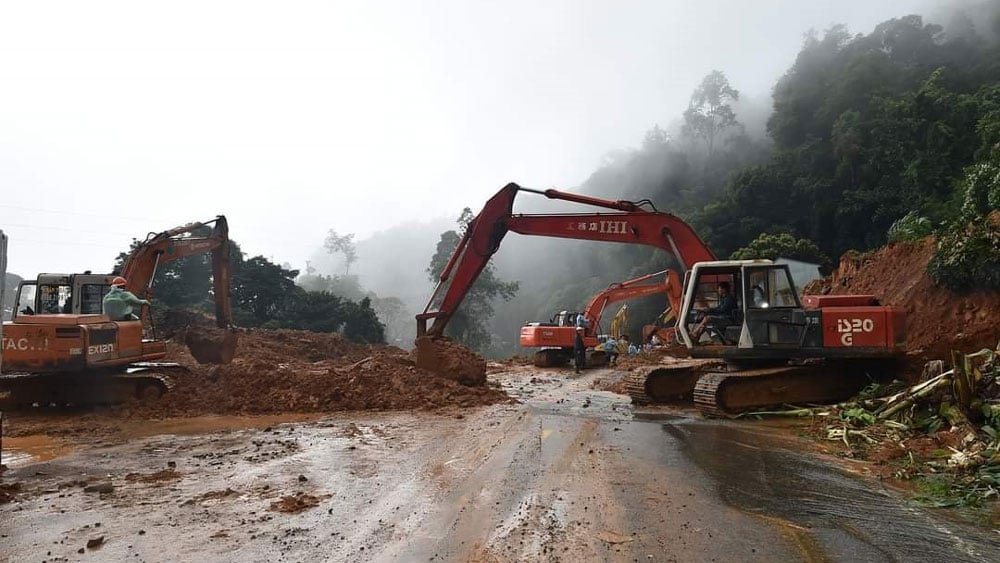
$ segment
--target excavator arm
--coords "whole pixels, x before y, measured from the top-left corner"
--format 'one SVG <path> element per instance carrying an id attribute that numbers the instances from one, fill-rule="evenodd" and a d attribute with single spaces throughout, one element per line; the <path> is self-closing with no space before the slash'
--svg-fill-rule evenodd
<path id="1" fill-rule="evenodd" d="M 615 201 L 554 190 L 532 190 L 510 183 L 489 199 L 483 209 L 471 222 L 442 272 L 437 285 L 423 313 L 417 315 L 418 336 L 442 336 L 449 320 L 490 259 L 497 251 L 504 236 L 510 231 L 526 235 L 650 245 L 672 254 L 685 269 L 696 262 L 715 260 L 714 256 L 686 222 L 671 214 L 657 211 L 650 202 Z M 542 195 L 549 198 L 613 210 L 609 213 L 550 214 L 513 214 L 513 203 L 517 194 L 522 191 Z M 447 287 L 436 310 L 432 310 L 440 290 Z M 434 320 L 428 329 L 427 320 Z"/>
<path id="2" fill-rule="evenodd" d="M 672 311 L 680 311 L 682 296 L 681 282 L 676 272 L 669 269 L 654 273 L 630 280 L 613 284 L 603 291 L 594 296 L 586 306 L 583 313 L 594 331 L 597 327 L 605 309 L 608 305 L 618 302 L 661 293 L 666 294 Z M 661 283 L 643 283 L 661 275 L 666 277 Z"/>
<path id="3" fill-rule="evenodd" d="M 216 323 L 221 328 L 228 328 L 232 323 L 232 315 L 230 291 L 231 278 L 229 257 L 231 244 L 228 233 L 228 223 L 225 216 L 220 215 L 209 221 L 192 223 L 159 233 L 150 233 L 145 240 L 137 245 L 126 260 L 122 270 L 122 275 L 128 281 L 126 289 L 133 293 L 150 297 L 152 293 L 152 284 L 156 273 L 161 264 L 177 259 L 207 252 L 212 252 L 213 285 L 216 313 Z M 194 235 L 208 226 L 212 227 L 211 233 L 205 236 Z"/>

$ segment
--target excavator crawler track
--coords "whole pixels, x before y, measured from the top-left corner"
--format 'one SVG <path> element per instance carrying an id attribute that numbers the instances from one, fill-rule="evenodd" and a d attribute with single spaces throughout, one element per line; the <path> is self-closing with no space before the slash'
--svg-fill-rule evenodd
<path id="1" fill-rule="evenodd" d="M 571 354 L 561 349 L 554 348 L 543 349 L 536 352 L 533 357 L 533 365 L 537 367 L 560 367 L 566 365 L 570 358 Z"/>
<path id="2" fill-rule="evenodd" d="M 710 417 L 732 417 L 751 410 L 785 404 L 827 403 L 846 399 L 854 395 L 870 382 L 868 374 L 861 370 L 844 370 L 822 365 L 803 365 L 758 369 L 735 372 L 719 372 L 706 374 L 697 381 L 694 392 L 695 404 L 701 413 Z"/>
<path id="3" fill-rule="evenodd" d="M 650 368 L 638 368 L 629 373 L 624 379 L 626 391 L 635 405 L 666 403 L 689 396 L 695 387 L 696 382 L 707 369 L 721 365 L 721 362 L 714 360 L 682 360 L 672 364 L 665 364 Z"/>
<path id="4" fill-rule="evenodd" d="M 174 387 L 172 375 L 188 371 L 178 364 L 159 363 L 134 365 L 125 372 L 100 374 L 88 373 L 21 374 L 5 374 L 0 377 L 0 407 L 9 410 L 26 409 L 36 407 L 74 408 L 120 404 L 133 400 L 148 402 L 154 401 Z"/>

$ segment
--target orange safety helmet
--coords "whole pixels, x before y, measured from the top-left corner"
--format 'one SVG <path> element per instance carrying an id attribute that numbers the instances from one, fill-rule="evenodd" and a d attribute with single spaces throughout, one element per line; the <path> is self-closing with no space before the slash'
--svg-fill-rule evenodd
<path id="1" fill-rule="evenodd" d="M 124 277 L 118 276 L 113 279 L 113 280 L 111 284 L 112 286 L 117 287 L 121 287 L 127 285 L 127 281 Z"/>

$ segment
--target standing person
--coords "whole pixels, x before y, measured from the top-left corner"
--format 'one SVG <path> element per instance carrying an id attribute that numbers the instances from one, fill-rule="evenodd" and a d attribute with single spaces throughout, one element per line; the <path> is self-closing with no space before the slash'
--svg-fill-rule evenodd
<path id="1" fill-rule="evenodd" d="M 621 348 L 624 348 L 624 353 L 630 356 L 634 355 L 638 353 L 638 349 L 635 344 L 631 342 L 629 337 L 627 334 L 623 334 L 622 337 Z"/>
<path id="2" fill-rule="evenodd" d="M 583 338 L 584 329 L 580 327 L 577 327 L 574 343 L 574 351 L 575 371 L 577 374 L 581 373 L 581 370 L 585 368 L 586 354 L 586 350 Z"/>
<path id="3" fill-rule="evenodd" d="M 137 298 L 134 294 L 124 289 L 127 282 L 124 277 L 118 276 L 112 281 L 111 288 L 103 299 L 103 308 L 104 314 L 108 315 L 112 321 L 138 320 L 139 317 L 133 314 L 133 307 L 140 307 L 143 305 L 149 305 L 149 301 Z"/>
<path id="4" fill-rule="evenodd" d="M 618 344 L 616 340 L 612 337 L 610 335 L 604 344 L 604 348 L 605 352 L 608 357 L 609 365 L 615 365 L 618 355 L 619 355 Z"/>

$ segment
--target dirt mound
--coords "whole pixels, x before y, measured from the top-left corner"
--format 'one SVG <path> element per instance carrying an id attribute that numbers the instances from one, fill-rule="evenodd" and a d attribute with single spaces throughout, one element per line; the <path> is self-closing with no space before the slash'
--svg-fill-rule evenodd
<path id="1" fill-rule="evenodd" d="M 995 348 L 1000 337 L 1000 293 L 977 292 L 958 294 L 936 285 L 927 273 L 927 265 L 934 253 L 935 244 L 932 236 L 916 242 L 894 243 L 869 254 L 849 253 L 844 255 L 838 268 L 828 278 L 810 283 L 802 292 L 809 294 L 873 294 L 883 303 L 901 308 L 907 312 L 906 336 L 908 353 L 916 366 L 929 359 L 948 359 L 951 350 L 973 351 L 983 348 Z"/>
<path id="2" fill-rule="evenodd" d="M 329 498 L 329 494 L 319 497 L 303 493 L 297 493 L 294 495 L 284 496 L 278 501 L 272 502 L 269 508 L 270 511 L 286 513 L 298 513 L 318 506 L 322 499 Z"/>
<path id="3" fill-rule="evenodd" d="M 626 383 L 623 377 L 619 374 L 615 374 L 604 378 L 597 378 L 591 383 L 591 388 L 596 390 L 607 391 L 619 394 L 625 395 L 627 394 Z"/>
<path id="4" fill-rule="evenodd" d="M 463 384 L 476 386 L 486 384 L 486 360 L 460 344 L 446 338 L 421 337 L 416 340 L 415 359 L 416 365 L 423 369 L 430 371 Z"/>
<path id="5" fill-rule="evenodd" d="M 457 382 L 468 378 L 468 369 L 459 364 L 455 376 L 445 377 L 416 367 L 406 351 L 391 346 L 355 344 L 336 334 L 289 330 L 252 330 L 241 334 L 233 362 L 225 365 L 207 366 L 198 364 L 183 346 L 175 342 L 168 343 L 168 358 L 185 366 L 190 371 L 173 376 L 175 384 L 171 391 L 152 404 L 133 404 L 128 407 L 130 415 L 138 417 L 190 416 L 204 414 L 256 414 L 290 412 L 325 412 L 349 410 L 393 410 L 485 405 L 510 400 L 502 391 L 484 386 L 471 387 Z M 459 357 L 455 345 L 449 348 L 456 357 L 467 358 L 471 351 Z"/>

